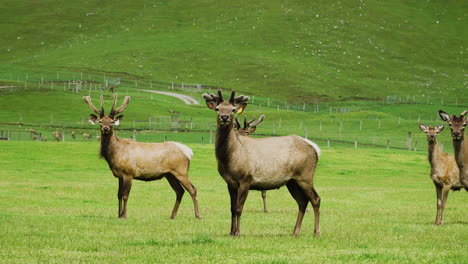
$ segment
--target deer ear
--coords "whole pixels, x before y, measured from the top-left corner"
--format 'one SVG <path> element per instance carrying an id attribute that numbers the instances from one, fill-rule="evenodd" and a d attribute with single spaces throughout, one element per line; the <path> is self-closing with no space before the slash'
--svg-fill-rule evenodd
<path id="1" fill-rule="evenodd" d="M 442 110 L 439 110 L 439 115 L 443 121 L 450 122 L 450 116 Z"/>
<path id="2" fill-rule="evenodd" d="M 426 126 L 425 126 L 421 124 L 419 124 L 419 127 L 421 131 L 426 132 L 427 130 Z"/>
<path id="3" fill-rule="evenodd" d="M 244 111 L 247 105 L 246 103 L 241 103 L 243 104 L 238 105 L 236 109 L 236 111 L 238 114 L 242 114 Z"/>
<path id="4" fill-rule="evenodd" d="M 97 121 L 98 123 L 98 117 L 96 115 L 92 114 L 90 114 L 90 116 L 88 120 L 88 122 L 94 125 Z"/>
<path id="5" fill-rule="evenodd" d="M 440 125 L 436 126 L 438 133 L 439 133 L 444 130 L 444 125 Z"/>
<path id="6" fill-rule="evenodd" d="M 123 116 L 124 115 L 120 115 L 114 118 L 114 126 L 118 126 L 119 125 L 121 120 L 122 120 Z"/>

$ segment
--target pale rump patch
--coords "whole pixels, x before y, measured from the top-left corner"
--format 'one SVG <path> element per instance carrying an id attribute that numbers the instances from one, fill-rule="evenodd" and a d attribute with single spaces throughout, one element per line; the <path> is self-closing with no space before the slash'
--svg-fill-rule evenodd
<path id="1" fill-rule="evenodd" d="M 301 138 L 305 141 L 310 145 L 316 150 L 317 156 L 320 156 L 321 152 L 321 150 L 317 144 L 307 139 L 303 138 Z"/>
<path id="2" fill-rule="evenodd" d="M 187 157 L 190 161 L 193 155 L 193 151 L 188 147 L 180 143 L 176 142 L 170 142 L 176 145 Z"/>

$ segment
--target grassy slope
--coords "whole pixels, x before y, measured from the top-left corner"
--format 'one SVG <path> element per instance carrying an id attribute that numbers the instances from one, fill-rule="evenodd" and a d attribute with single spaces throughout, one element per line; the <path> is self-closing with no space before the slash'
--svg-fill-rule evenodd
<path id="1" fill-rule="evenodd" d="M 148 183 L 134 181 L 129 202 L 129 218 L 124 221 L 117 219 L 117 182 L 111 175 L 104 161 L 97 158 L 98 145 L 94 143 L 53 143 L 3 142 L 0 147 L 1 183 L 0 202 L 1 237 L 0 258 L 2 263 L 53 263 L 74 262 L 101 263 L 105 262 L 166 263 L 182 262 L 187 263 L 225 262 L 230 263 L 301 263 L 308 262 L 331 263 L 465 263 L 468 257 L 464 242 L 468 234 L 466 229 L 467 207 L 464 192 L 450 193 L 446 213 L 446 226 L 438 227 L 433 225 L 436 207 L 434 189 L 428 175 L 429 167 L 425 154 L 372 149 L 324 148 L 314 182 L 322 200 L 322 238 L 313 238 L 313 212 L 306 214 L 300 239 L 290 237 L 295 220 L 297 207 L 285 188 L 268 192 L 267 197 L 270 213 L 263 214 L 260 193 L 255 191 L 250 193 L 243 216 L 242 236 L 238 239 L 228 237 L 229 223 L 228 195 L 225 184 L 216 171 L 212 146 L 190 145 L 195 153 L 190 172 L 191 181 L 197 187 L 203 220 L 195 220 L 189 196 L 185 195 L 177 218 L 170 221 L 169 216 L 175 199 L 174 194 L 165 180 Z"/>
<path id="2" fill-rule="evenodd" d="M 19 73 L 57 71 L 126 72 L 129 79 L 138 76 L 168 82 L 175 81 L 196 83 L 233 88 L 249 93 L 307 101 L 356 97 L 372 98 L 395 94 L 402 96 L 428 94 L 439 97 L 441 93 L 461 91 L 465 84 L 467 34 L 465 29 L 467 5 L 462 1 L 435 1 L 410 3 L 405 1 L 348 1 L 336 2 L 322 1 L 306 4 L 301 1 L 289 1 L 286 5 L 275 1 L 241 1 L 233 4 L 207 0 L 190 3 L 183 1 L 141 1 L 123 2 L 107 1 L 74 3 L 50 1 L 7 1 L 10 7 L 3 9 L 1 29 L 4 40 L 0 45 L 2 52 L 0 56 L 5 79 L 9 78 L 8 72 Z"/>

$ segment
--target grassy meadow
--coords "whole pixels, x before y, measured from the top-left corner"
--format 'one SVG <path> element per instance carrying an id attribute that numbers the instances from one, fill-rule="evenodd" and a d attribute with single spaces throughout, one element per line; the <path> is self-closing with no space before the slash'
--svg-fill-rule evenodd
<path id="1" fill-rule="evenodd" d="M 266 192 L 269 213 L 263 213 L 260 191 L 250 191 L 242 219 L 241 238 L 229 237 L 230 219 L 228 195 L 224 181 L 217 173 L 213 145 L 190 144 L 194 154 L 190 170 L 190 179 L 197 188 L 202 220 L 195 220 L 191 200 L 186 192 L 176 220 L 168 219 L 176 196 L 166 181 L 144 182 L 134 181 L 129 201 L 128 220 L 117 220 L 117 181 L 111 174 L 105 161 L 97 157 L 99 145 L 95 142 L 0 142 L 0 201 L 0 262 L 5 263 L 271 263 L 463 263 L 468 261 L 466 240 L 468 236 L 468 208 L 465 191 L 449 194 L 444 226 L 434 226 L 436 207 L 435 191 L 429 176 L 429 166 L 425 153 L 373 148 L 357 149 L 345 147 L 329 148 L 322 146 L 323 151 L 315 177 L 316 188 L 322 198 L 321 215 L 322 237 L 313 238 L 313 212 L 306 213 L 300 238 L 291 236 L 298 208 L 286 188 Z"/>

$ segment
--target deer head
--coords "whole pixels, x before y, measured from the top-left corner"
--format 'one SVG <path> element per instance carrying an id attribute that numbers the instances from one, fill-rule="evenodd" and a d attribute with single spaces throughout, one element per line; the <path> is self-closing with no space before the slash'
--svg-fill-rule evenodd
<path id="1" fill-rule="evenodd" d="M 235 122 L 236 120 L 234 127 L 240 135 L 249 135 L 255 132 L 256 128 L 256 126 L 262 122 L 264 120 L 265 116 L 263 115 L 261 115 L 259 119 L 255 121 L 255 118 L 254 118 L 247 122 L 247 118 L 248 117 L 244 116 L 244 126 L 242 127 L 237 117 L 235 117 Z"/>
<path id="2" fill-rule="evenodd" d="M 429 142 L 434 142 L 438 134 L 444 129 L 444 125 L 437 125 L 433 127 L 429 125 L 424 126 L 424 125 L 419 124 L 419 127 L 421 131 L 425 132 L 426 135 Z"/>
<path id="3" fill-rule="evenodd" d="M 222 91 L 218 90 L 218 95 L 211 93 L 210 94 L 206 93 L 203 94 L 203 97 L 206 101 L 208 108 L 216 111 L 218 116 L 218 123 L 222 126 L 227 126 L 233 123 L 233 117 L 234 113 L 241 114 L 244 110 L 247 105 L 247 102 L 250 97 L 241 95 L 236 97 L 235 95 L 235 91 L 232 91 L 229 101 L 223 101 Z"/>
<path id="4" fill-rule="evenodd" d="M 86 96 L 82 98 L 94 112 L 99 115 L 99 117 L 93 114 L 90 114 L 89 122 L 93 124 L 99 123 L 101 127 L 101 133 L 106 135 L 110 133 L 113 129 L 113 125 L 119 125 L 120 120 L 123 118 L 123 115 L 117 115 L 123 111 L 127 107 L 130 100 L 130 96 L 125 96 L 123 104 L 116 110 L 115 107 L 117 99 L 117 94 L 114 95 L 113 103 L 109 114 L 107 115 L 104 114 L 104 102 L 102 94 L 100 98 L 101 104 L 101 108 L 100 110 L 95 107 L 91 101 L 91 96 Z"/>
<path id="5" fill-rule="evenodd" d="M 455 115 L 450 116 L 442 110 L 439 110 L 439 115 L 441 119 L 448 123 L 451 130 L 452 138 L 455 140 L 460 140 L 463 138 L 464 134 L 464 130 L 466 126 L 467 122 L 467 118 L 465 115 L 467 114 L 468 110 L 466 110 L 458 117 Z"/>

